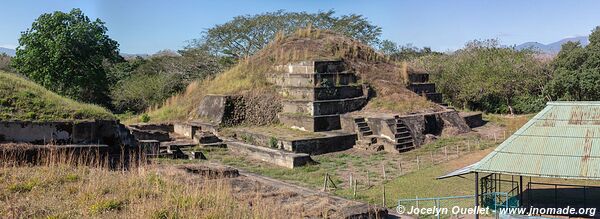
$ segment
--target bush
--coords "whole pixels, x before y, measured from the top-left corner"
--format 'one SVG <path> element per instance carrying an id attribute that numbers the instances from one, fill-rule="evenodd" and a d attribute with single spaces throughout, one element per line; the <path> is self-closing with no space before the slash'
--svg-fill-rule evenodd
<path id="1" fill-rule="evenodd" d="M 451 54 L 426 56 L 413 61 L 414 64 L 428 71 L 431 75 L 431 80 L 436 83 L 439 92 L 444 94 L 445 101 L 450 103 L 454 106 L 472 110 L 480 110 L 495 113 L 509 113 L 528 112 L 539 107 L 539 102 L 543 102 L 544 86 L 550 78 L 550 71 L 548 63 L 537 59 L 533 51 L 502 47 L 494 39 L 485 41 L 475 41 L 468 43 L 465 47 Z"/>
<path id="2" fill-rule="evenodd" d="M 146 123 L 150 121 L 150 117 L 149 115 L 145 113 L 146 114 L 141 115 L 140 120 L 142 123 Z"/>

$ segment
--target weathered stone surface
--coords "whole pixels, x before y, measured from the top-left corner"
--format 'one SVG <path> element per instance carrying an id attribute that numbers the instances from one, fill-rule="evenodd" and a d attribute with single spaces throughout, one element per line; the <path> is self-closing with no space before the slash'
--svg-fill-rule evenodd
<path id="1" fill-rule="evenodd" d="M 231 104 L 231 97 L 223 95 L 207 95 L 203 97 L 203 98 L 199 106 L 198 111 L 198 116 L 208 120 L 207 122 L 215 124 L 220 124 L 223 122 L 223 118 L 226 112 L 226 107 L 228 103 Z"/>
<path id="2" fill-rule="evenodd" d="M 285 99 L 292 100 L 303 100 L 307 101 L 322 100 L 326 100 L 343 99 L 350 98 L 359 97 L 364 95 L 363 91 L 363 87 L 359 85 L 340 85 L 342 86 L 328 87 L 280 87 L 279 92 Z"/>
<path id="3" fill-rule="evenodd" d="M 281 150 L 247 144 L 245 143 L 233 141 L 226 141 L 228 149 L 234 152 L 242 154 L 252 159 L 255 159 L 274 164 L 280 166 L 289 168 L 293 168 L 306 165 L 314 162 L 308 154 L 288 152 Z"/>
<path id="4" fill-rule="evenodd" d="M 139 140 L 154 140 L 162 142 L 166 141 L 170 141 L 171 139 L 168 132 L 163 131 L 159 130 L 141 130 L 136 128 L 130 127 L 130 129 L 135 138 Z"/>
<path id="5" fill-rule="evenodd" d="M 418 94 L 427 93 L 436 93 L 436 90 L 435 83 L 413 83 L 409 85 L 408 88 L 409 89 Z"/>
<path id="6" fill-rule="evenodd" d="M 475 112 L 471 113 L 460 113 L 460 115 L 465 121 L 470 128 L 474 128 L 482 126 L 486 123 L 485 122 L 482 117 L 482 113 L 480 112 Z"/>
<path id="7" fill-rule="evenodd" d="M 139 144 L 141 149 L 143 150 L 146 155 L 153 156 L 158 155 L 160 152 L 160 142 L 156 140 L 139 140 Z"/>
<path id="8" fill-rule="evenodd" d="M 293 128 L 305 131 L 315 132 L 328 131 L 340 129 L 340 121 L 338 115 L 324 116 L 312 116 L 297 114 L 290 114 L 282 113 L 278 115 L 280 122 L 289 126 Z"/>
<path id="9" fill-rule="evenodd" d="M 166 132 L 173 132 L 174 130 L 173 124 L 169 123 L 140 123 L 136 124 L 129 125 L 129 127 L 131 127 L 136 128 L 142 130 L 158 130 Z"/>
<path id="10" fill-rule="evenodd" d="M 283 113 L 287 113 L 302 114 L 314 116 L 337 115 L 345 113 L 359 110 L 366 105 L 367 101 L 366 95 L 361 97 L 342 99 L 327 100 L 313 101 L 305 101 L 287 100 L 283 102 Z"/>
<path id="11" fill-rule="evenodd" d="M 223 178 L 234 178 L 239 176 L 240 175 L 238 170 L 233 168 L 221 166 L 215 166 L 195 165 L 183 165 L 185 166 L 180 166 L 179 169 L 183 169 L 189 173 L 198 174 L 202 176 L 206 177 L 210 179 Z"/>
<path id="12" fill-rule="evenodd" d="M 128 150 L 137 147 L 137 141 L 127 128 L 117 121 L 103 120 L 97 120 L 93 121 L 72 121 L 56 122 L 22 121 L 0 121 L 0 135 L 3 142 L 12 142 L 38 144 L 104 144 L 109 146 L 111 154 L 120 152 L 122 147 Z"/>

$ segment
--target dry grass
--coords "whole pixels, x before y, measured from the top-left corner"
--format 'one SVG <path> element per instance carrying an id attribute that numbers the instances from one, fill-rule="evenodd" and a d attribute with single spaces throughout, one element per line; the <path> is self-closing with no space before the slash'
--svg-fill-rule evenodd
<path id="1" fill-rule="evenodd" d="M 75 162 L 95 157 L 75 156 L 71 153 L 44 153 L 43 156 L 37 156 L 40 165 L 26 165 L 13 162 L 4 162 L 0 167 L 0 217 L 5 218 L 261 218 L 274 217 L 272 209 L 267 208 L 268 204 L 256 194 L 240 201 L 234 197 L 230 184 L 224 183 L 219 179 L 210 180 L 200 177 L 190 180 L 186 173 L 173 171 L 166 173 L 160 168 L 150 165 L 130 165 L 128 170 L 111 170 L 98 161 L 94 162 Z M 19 153 L 5 154 L 2 161 L 19 160 Z"/>
<path id="2" fill-rule="evenodd" d="M 328 31 L 306 28 L 288 36 L 277 35 L 275 39 L 263 49 L 256 54 L 241 61 L 234 67 L 212 78 L 193 83 L 187 88 L 185 92 L 168 100 L 162 106 L 149 109 L 148 113 L 153 121 L 174 120 L 182 120 L 198 117 L 194 114 L 195 108 L 205 94 L 238 94 L 245 91 L 262 90 L 275 92 L 272 85 L 268 82 L 267 77 L 276 72 L 273 66 L 297 61 L 321 59 L 333 59 L 345 61 L 358 74 L 362 81 L 369 83 L 379 95 L 380 100 L 388 102 L 392 105 L 405 105 L 411 101 L 413 106 L 409 111 L 414 112 L 435 111 L 440 107 L 428 101 L 423 101 L 415 94 L 405 88 L 406 76 L 410 70 L 404 64 L 404 67 L 393 62 L 370 47 L 359 42 Z M 376 104 L 367 105 L 367 110 L 374 111 L 394 109 L 401 107 L 381 108 Z"/>

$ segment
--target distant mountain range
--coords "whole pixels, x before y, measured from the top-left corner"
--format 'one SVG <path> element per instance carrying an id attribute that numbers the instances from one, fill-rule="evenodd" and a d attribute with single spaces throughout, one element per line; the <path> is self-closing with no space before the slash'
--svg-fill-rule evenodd
<path id="1" fill-rule="evenodd" d="M 0 47 L 0 54 L 5 53 L 10 56 L 15 56 L 16 52 L 14 49 L 4 48 L 5 47 Z"/>
<path id="2" fill-rule="evenodd" d="M 562 45 L 567 42 L 580 42 L 584 46 L 588 45 L 589 41 L 587 36 L 581 36 L 577 37 L 566 38 L 549 44 L 544 44 L 537 42 L 527 42 L 516 46 L 516 49 L 523 50 L 521 49 L 531 48 L 540 52 L 544 54 L 549 54 L 553 55 L 558 53 L 560 50 Z M 133 58 L 137 56 L 144 58 L 147 58 L 151 55 L 147 54 L 133 54 L 121 53 L 122 56 L 126 58 Z M 15 56 L 15 50 L 7 48 L 0 47 L 0 54 L 5 53 L 11 56 Z"/>
<path id="3" fill-rule="evenodd" d="M 581 37 L 576 37 L 566 38 L 553 43 L 548 44 L 544 44 L 536 42 L 527 42 L 516 46 L 516 49 L 523 50 L 521 49 L 531 48 L 545 54 L 556 54 L 560 51 L 561 47 L 564 43 L 571 42 L 579 42 L 584 46 L 588 45 L 589 41 L 587 36 L 579 36 Z"/>

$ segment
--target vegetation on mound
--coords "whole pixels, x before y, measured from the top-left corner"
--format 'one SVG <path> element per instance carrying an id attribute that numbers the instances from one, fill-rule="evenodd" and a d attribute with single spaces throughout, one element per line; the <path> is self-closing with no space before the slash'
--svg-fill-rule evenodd
<path id="1" fill-rule="evenodd" d="M 254 55 L 242 60 L 234 67 L 212 78 L 190 84 L 182 94 L 172 97 L 161 107 L 149 110 L 148 114 L 154 120 L 180 120 L 192 117 L 197 118 L 194 114 L 195 108 L 205 94 L 240 94 L 244 92 L 271 92 L 275 94 L 274 86 L 266 79 L 275 72 L 273 66 L 306 60 L 333 59 L 343 60 L 353 69 L 363 81 L 369 83 L 375 91 L 379 100 L 388 104 L 367 104 L 366 109 L 370 111 L 379 111 L 402 110 L 396 113 L 432 111 L 439 110 L 439 106 L 428 101 L 405 88 L 406 68 L 388 59 L 370 47 L 357 41 L 328 31 L 307 28 L 299 30 L 289 36 L 278 35 L 264 48 Z"/>
<path id="2" fill-rule="evenodd" d="M 107 110 L 99 106 L 79 103 L 75 101 L 61 96 L 50 91 L 35 83 L 14 74 L 0 71 L 0 120 L 18 119 L 19 120 L 60 120 L 83 119 L 114 119 L 114 116 Z"/>

